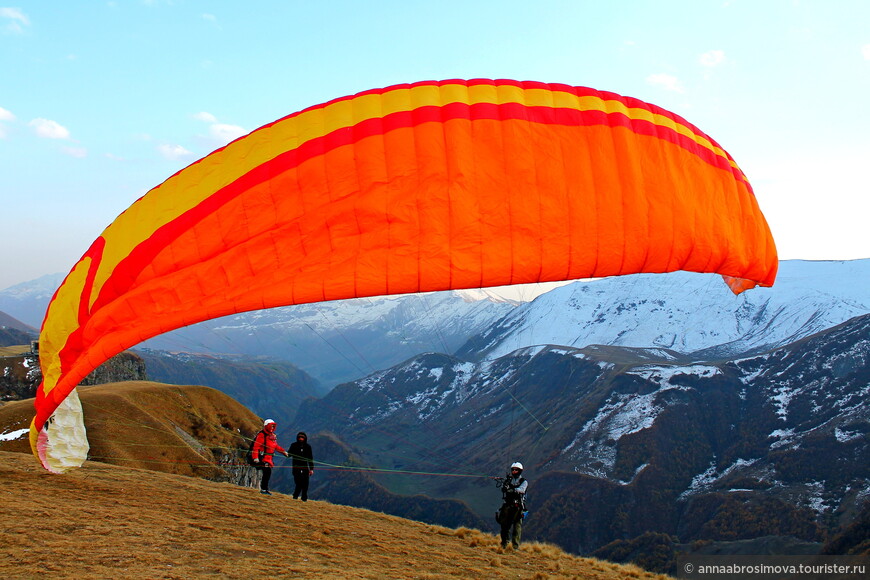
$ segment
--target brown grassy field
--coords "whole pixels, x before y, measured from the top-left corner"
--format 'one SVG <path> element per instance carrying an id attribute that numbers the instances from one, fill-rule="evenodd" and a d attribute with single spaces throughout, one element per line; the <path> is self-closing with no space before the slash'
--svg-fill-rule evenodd
<path id="1" fill-rule="evenodd" d="M 0 451 L 0 578 L 277 578 L 284 577 L 323 578 L 583 578 L 596 579 L 663 578 L 635 567 L 570 556 L 555 547 L 541 544 L 524 544 L 519 552 L 501 550 L 495 535 L 465 529 L 451 530 L 369 511 L 316 501 L 302 503 L 284 495 L 263 496 L 256 490 L 194 478 L 88 461 L 82 468 L 60 476 L 46 473 L 30 455 Z"/>
<path id="2" fill-rule="evenodd" d="M 215 452 L 232 451 L 245 444 L 238 431 L 251 433 L 259 429 L 260 419 L 231 398 L 207 387 L 178 387 L 146 382 L 131 382 L 80 388 L 80 395 L 85 413 L 93 461 L 64 475 L 49 474 L 30 453 L 26 437 L 0 443 L 0 578 L 285 578 L 585 578 L 594 579 L 665 578 L 636 568 L 568 555 L 552 545 L 527 543 L 518 552 L 501 550 L 496 535 L 463 528 L 454 530 L 369 511 L 317 501 L 300 502 L 281 494 L 263 496 L 257 490 L 203 479 L 220 479 L 222 471 L 214 462 Z M 33 414 L 32 400 L 0 404 L 0 434 L 26 429 Z"/>
<path id="3" fill-rule="evenodd" d="M 10 346 L 0 347 L 0 357 L 11 356 L 17 356 L 21 355 L 30 351 L 30 347 L 25 345 L 20 346 Z"/>
<path id="4" fill-rule="evenodd" d="M 235 400 L 211 388 L 199 386 L 175 386 L 143 381 L 131 381 L 79 388 L 90 447 L 89 458 L 117 465 L 150 469 L 177 474 L 219 479 L 222 474 L 215 464 L 215 451 L 225 450 L 228 454 L 248 447 L 248 441 L 241 434 L 253 435 L 262 427 L 261 419 Z M 32 399 L 4 403 L 0 408 L 0 433 L 28 428 L 34 413 Z M 0 451 L 30 452 L 27 437 L 13 441 L 0 441 Z"/>

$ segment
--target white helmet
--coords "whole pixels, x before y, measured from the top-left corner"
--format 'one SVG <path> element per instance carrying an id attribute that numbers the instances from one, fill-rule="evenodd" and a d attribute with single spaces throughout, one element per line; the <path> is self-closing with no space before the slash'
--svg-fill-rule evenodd
<path id="1" fill-rule="evenodd" d="M 523 465 L 519 462 L 515 462 L 511 465 L 511 469 L 516 468 L 520 470 L 521 472 L 523 469 Z"/>
<path id="2" fill-rule="evenodd" d="M 271 419 L 266 419 L 264 422 L 264 428 L 270 424 L 275 424 L 275 421 Z"/>

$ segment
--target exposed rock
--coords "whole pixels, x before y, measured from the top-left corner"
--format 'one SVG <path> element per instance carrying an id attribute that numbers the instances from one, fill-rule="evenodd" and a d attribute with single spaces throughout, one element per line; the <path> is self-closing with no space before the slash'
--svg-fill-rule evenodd
<path id="1" fill-rule="evenodd" d="M 0 400 L 6 401 L 33 398 L 42 379 L 38 356 L 32 352 L 24 354 L 0 358 Z M 145 364 L 142 358 L 131 352 L 125 351 L 108 360 L 89 375 L 82 381 L 80 385 L 92 385 L 135 380 L 147 380 Z"/>

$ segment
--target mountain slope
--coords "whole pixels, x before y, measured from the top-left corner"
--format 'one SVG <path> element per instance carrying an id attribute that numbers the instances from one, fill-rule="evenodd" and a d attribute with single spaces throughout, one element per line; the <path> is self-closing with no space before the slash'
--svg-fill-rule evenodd
<path id="1" fill-rule="evenodd" d="M 19 321 L 6 313 L 0 311 L 0 347 L 23 345 L 29 345 L 32 340 L 37 339 L 38 331 L 32 327 Z"/>
<path id="2" fill-rule="evenodd" d="M 160 350 L 275 357 L 293 363 L 329 388 L 399 363 L 422 352 L 455 353 L 464 360 L 494 359 L 526 346 L 552 344 L 581 347 L 593 344 L 668 349 L 701 360 L 735 357 L 787 344 L 870 311 L 870 259 L 835 262 L 783 261 L 774 287 L 751 290 L 734 297 L 718 276 L 680 272 L 616 277 L 568 284 L 518 307 L 484 291 L 449 292 L 328 302 L 238 314 L 179 329 L 147 341 L 142 346 Z M 37 328 L 59 277 L 48 277 L 0 291 L 0 308 Z M 25 311 L 39 313 L 28 317 L 20 313 Z"/>
<path id="3" fill-rule="evenodd" d="M 528 535 L 586 554 L 614 540 L 634 538 L 651 531 L 678 536 L 681 541 L 726 542 L 768 536 L 789 536 L 814 544 L 852 519 L 870 495 L 870 363 L 870 314 L 793 343 L 752 357 L 692 363 L 665 349 L 543 346 L 525 348 L 496 359 L 472 363 L 445 355 L 427 354 L 334 390 L 320 401 L 307 401 L 302 412 L 314 427 L 329 426 L 353 445 L 364 460 L 388 469 L 499 476 L 511 461 L 522 460 L 532 483 L 534 504 Z M 490 512 L 494 493 L 481 479 L 459 478 L 449 483 L 384 476 L 378 479 L 393 490 L 422 491 L 436 497 L 463 497 L 481 516 Z M 566 518 L 567 510 L 585 515 L 581 518 Z"/>
<path id="4" fill-rule="evenodd" d="M 497 577 L 509 579 L 575 576 L 598 580 L 662 578 L 636 568 L 569 556 L 550 546 L 529 544 L 520 555 L 500 552 L 495 536 L 465 529 L 451 530 L 363 510 L 314 501 L 302 503 L 278 494 L 267 498 L 248 488 L 155 472 L 88 462 L 81 469 L 59 477 L 47 474 L 33 461 L 23 461 L 21 454 L 0 452 L 0 515 L 4 524 L 0 532 L 0 576 L 7 578 L 82 578 L 86 577 L 171 578 L 219 577 L 224 578 L 280 577 L 331 578 L 472 578 Z"/>
<path id="5" fill-rule="evenodd" d="M 271 417 L 288 421 L 294 418 L 299 405 L 304 398 L 321 396 L 326 390 L 313 378 L 293 365 L 284 361 L 264 358 L 218 356 L 192 353 L 173 353 L 148 349 L 136 349 L 137 354 L 146 362 L 148 379 L 167 384 L 194 384 L 212 387 L 232 397 L 262 417 Z"/>
<path id="6" fill-rule="evenodd" d="M 289 361 L 330 388 L 338 383 L 364 376 L 378 369 L 389 367 L 423 351 L 453 352 L 471 336 L 482 331 L 516 306 L 483 291 L 458 291 L 375 298 L 368 298 L 299 305 L 245 313 L 208 321 L 173 331 L 146 341 L 142 347 L 175 351 L 230 353 L 272 357 Z"/>
<path id="7" fill-rule="evenodd" d="M 64 274 L 57 273 L 44 276 L 31 281 L 15 285 L 0 291 L 0 310 L 36 329 L 40 328 L 49 302 L 53 295 L 64 279 Z"/>
<path id="8" fill-rule="evenodd" d="M 668 349 L 702 360 L 733 357 L 785 345 L 870 311 L 870 259 L 841 262 L 782 261 L 775 285 L 771 288 L 756 288 L 735 297 L 717 276 L 682 272 L 624 276 L 574 283 L 551 291 L 519 307 L 457 351 L 458 357 L 479 360 L 483 358 L 494 359 L 526 346 L 550 344 L 583 347 L 591 344 Z"/>
<path id="9" fill-rule="evenodd" d="M 0 311 L 0 328 L 13 329 L 33 335 L 38 334 L 37 329 L 20 321 L 4 312 Z"/>
<path id="10" fill-rule="evenodd" d="M 261 429 L 262 421 L 232 398 L 214 389 L 198 386 L 175 386 L 143 381 L 124 382 L 79 388 L 90 445 L 89 459 L 118 465 L 144 468 L 251 486 L 259 486 L 260 474 L 241 460 L 255 434 Z M 312 483 L 311 497 L 346 504 L 353 500 L 355 505 L 441 525 L 486 528 L 485 523 L 460 500 L 402 496 L 390 492 L 371 478 L 362 464 L 347 451 L 347 446 L 327 434 L 312 433 L 310 440 L 316 451 L 317 476 Z M 33 399 L 12 402 L 0 407 L 0 449 L 30 453 L 27 431 L 33 414 Z M 279 491 L 293 490 L 289 471 L 290 461 L 278 456 L 270 488 Z M 281 434 L 278 440 L 286 445 L 293 439 Z M 279 416 L 274 415 L 282 427 L 288 423 Z"/>
<path id="11" fill-rule="evenodd" d="M 213 389 L 197 386 L 174 386 L 142 381 L 130 381 L 78 388 L 83 409 L 90 447 L 89 458 L 110 464 L 151 469 L 170 473 L 250 484 L 251 476 L 240 470 L 240 455 L 247 449 L 249 440 L 260 428 L 261 420 L 233 399 Z M 8 402 L 0 407 L 0 450 L 31 454 L 27 432 L 33 414 L 33 399 Z M 37 461 L 30 456 L 27 461 Z"/>

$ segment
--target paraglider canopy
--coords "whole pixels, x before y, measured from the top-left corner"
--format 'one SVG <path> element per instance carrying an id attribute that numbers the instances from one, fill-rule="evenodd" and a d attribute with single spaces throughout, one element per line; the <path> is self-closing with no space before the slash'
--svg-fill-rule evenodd
<path id="1" fill-rule="evenodd" d="M 46 467 L 57 472 L 82 463 L 88 450 L 79 408 L 69 396 L 80 380 L 109 357 L 152 336 L 200 321 L 243 311 L 333 299 L 680 270 L 720 273 L 735 292 L 774 282 L 777 264 L 774 242 L 746 178 L 732 158 L 709 137 L 677 115 L 638 100 L 588 88 L 530 82 L 479 79 L 423 82 L 373 90 L 314 106 L 256 130 L 182 170 L 146 194 L 110 224 L 70 272 L 48 307 L 40 340 L 43 381 L 38 390 L 30 443 Z"/>

